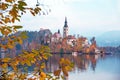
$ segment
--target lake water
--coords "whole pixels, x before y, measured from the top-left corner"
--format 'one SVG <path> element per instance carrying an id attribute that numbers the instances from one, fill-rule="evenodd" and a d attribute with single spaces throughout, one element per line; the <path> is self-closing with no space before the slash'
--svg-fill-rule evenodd
<path id="1" fill-rule="evenodd" d="M 120 80 L 120 54 L 110 55 L 103 55 L 105 56 L 97 55 L 83 55 L 73 56 L 69 54 L 70 55 L 66 54 L 62 56 L 62 57 L 67 58 L 68 58 L 72 61 L 70 62 L 74 62 L 75 64 L 73 70 L 74 71 L 69 72 L 68 80 Z M 61 56 L 59 55 L 52 55 L 54 56 L 50 57 L 46 65 L 47 65 L 46 70 L 48 72 L 53 72 L 53 71 L 58 69 L 59 67 L 58 63 L 61 57 Z"/>

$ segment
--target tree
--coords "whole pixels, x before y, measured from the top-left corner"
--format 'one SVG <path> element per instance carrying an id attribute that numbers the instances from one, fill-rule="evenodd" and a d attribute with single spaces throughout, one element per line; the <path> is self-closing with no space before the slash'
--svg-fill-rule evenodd
<path id="1" fill-rule="evenodd" d="M 50 75 L 45 73 L 43 69 L 45 68 L 45 64 L 44 61 L 48 59 L 49 56 L 51 56 L 50 52 L 50 48 L 46 46 L 39 46 L 41 47 L 36 50 L 34 49 L 29 51 L 23 50 L 21 54 L 12 58 L 10 56 L 6 56 L 2 58 L 0 58 L 0 80 L 9 80 L 18 79 L 22 80 L 26 79 L 26 77 L 29 80 L 34 80 L 37 78 L 28 78 L 27 77 L 28 75 L 28 66 L 32 66 L 34 64 L 35 66 L 33 74 L 33 76 L 35 76 L 39 77 L 40 80 L 45 80 L 45 78 L 50 79 L 51 77 Z M 13 34 L 16 33 L 18 30 L 19 29 L 23 27 L 20 25 L 12 25 L 17 21 L 19 21 L 20 23 L 21 16 L 28 12 L 29 12 L 34 16 L 41 12 L 41 8 L 37 4 L 35 8 L 34 8 L 27 6 L 27 3 L 23 0 L 0 0 L 0 32 L 2 35 L 2 37 L 0 37 L 0 49 L 7 51 L 8 49 L 12 50 L 16 45 L 17 44 L 22 44 L 24 39 L 28 38 L 27 37 L 25 32 L 23 32 L 17 35 L 17 36 Z M 67 71 L 69 70 L 64 70 Z M 56 74 L 55 75 L 56 77 Z"/>
<path id="2" fill-rule="evenodd" d="M 81 37 L 77 39 L 76 42 L 75 47 L 74 45 L 74 50 L 77 51 L 82 51 L 82 45 L 84 41 L 82 37 Z"/>
<path id="3" fill-rule="evenodd" d="M 72 49 L 71 44 L 70 46 L 67 42 L 67 38 L 63 38 L 61 45 L 61 47 L 64 51 L 64 53 L 68 53 L 72 51 Z"/>
<path id="4" fill-rule="evenodd" d="M 3 44 L 5 45 L 1 44 L 1 46 L 0 44 L 1 48 L 5 49 L 8 48 L 12 49 L 15 45 L 16 41 L 17 42 L 20 44 L 22 44 L 22 39 L 25 39 L 26 38 L 25 33 L 21 33 L 18 37 L 14 36 L 7 37 L 11 34 L 17 32 L 18 28 L 19 29 L 23 27 L 20 25 L 11 25 L 13 24 L 17 21 L 20 21 L 22 15 L 28 11 L 34 16 L 38 14 L 41 10 L 41 8 L 37 6 L 34 8 L 28 7 L 26 2 L 23 0 L 2 0 L 0 3 L 0 31 L 3 37 L 1 39 L 1 43 L 5 43 Z"/>

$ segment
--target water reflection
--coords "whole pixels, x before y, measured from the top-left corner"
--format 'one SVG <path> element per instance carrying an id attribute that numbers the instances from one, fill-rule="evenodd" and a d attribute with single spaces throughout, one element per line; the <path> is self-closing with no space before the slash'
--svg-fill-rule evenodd
<path id="1" fill-rule="evenodd" d="M 76 68 L 81 71 L 87 70 L 88 66 L 91 65 L 92 70 L 95 71 L 96 65 L 97 60 L 99 59 L 99 55 L 85 55 L 73 56 L 69 54 L 65 54 L 64 53 L 63 58 L 67 58 L 72 61 L 70 62 L 74 62 L 75 66 L 74 69 L 76 69 Z M 54 54 L 53 56 L 49 58 L 46 65 L 47 67 L 46 66 L 46 71 L 51 72 L 59 68 L 59 61 L 61 57 L 59 54 Z"/>
<path id="2" fill-rule="evenodd" d="M 116 78 L 120 78 L 120 77 L 118 77 L 120 74 L 120 55 L 103 55 L 105 56 L 101 55 L 103 56 L 99 55 L 83 55 L 73 56 L 69 54 L 64 54 L 62 57 L 67 58 L 70 60 L 72 61 L 70 62 L 74 62 L 75 66 L 73 69 L 73 71 L 68 74 L 70 74 L 69 76 L 69 80 L 73 80 L 72 78 L 76 76 L 77 78 L 74 80 L 79 80 L 80 78 L 84 80 L 96 80 L 100 80 L 103 75 L 105 74 L 106 79 L 105 80 L 109 79 L 110 80 L 120 80 L 118 79 L 114 79 Z M 58 69 L 59 67 L 59 61 L 61 57 L 61 56 L 58 54 L 54 54 L 53 56 L 48 59 L 48 61 L 46 61 L 46 69 L 44 69 L 48 72 L 52 72 Z M 89 79 L 90 76 L 91 75 L 91 71 L 95 73 L 94 74 L 92 73 L 94 77 L 93 79 Z M 88 79 L 82 78 L 80 77 L 83 77 L 82 73 L 85 73 L 85 76 L 89 77 L 88 78 Z M 97 77 L 100 77 L 100 78 L 97 79 Z M 77 74 L 74 73 L 78 72 L 77 73 Z M 99 73 L 99 76 L 98 75 Z M 114 75 L 116 76 L 113 76 Z"/>

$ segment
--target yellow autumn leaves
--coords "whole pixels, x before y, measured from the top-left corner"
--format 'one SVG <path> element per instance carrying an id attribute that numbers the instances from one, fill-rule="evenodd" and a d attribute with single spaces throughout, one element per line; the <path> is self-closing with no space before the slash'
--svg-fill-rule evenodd
<path id="1" fill-rule="evenodd" d="M 23 39 L 26 39 L 27 37 L 25 32 L 22 33 L 18 36 L 16 36 L 12 33 L 15 33 L 20 29 L 23 27 L 19 25 L 11 25 L 16 21 L 20 21 L 22 15 L 26 13 L 28 11 L 34 16 L 38 14 L 41 10 L 42 9 L 38 6 L 37 6 L 34 8 L 28 7 L 26 2 L 24 1 L 26 0 L 3 0 L 5 1 L 1 1 L 0 6 L 0 32 L 2 35 L 2 37 L 0 37 L 0 48 L 4 50 L 5 51 L 10 50 L 14 48 L 15 48 L 16 44 L 21 44 L 23 43 Z M 36 50 L 27 51 L 23 51 L 21 54 L 17 56 L 12 58 L 8 56 L 4 58 L 0 58 L 0 76 L 0 80 L 18 80 L 23 80 L 27 78 L 28 74 L 28 72 L 24 70 L 26 67 L 34 65 L 34 66 L 38 68 L 35 72 L 40 72 L 39 77 L 40 80 L 45 80 L 47 78 L 52 78 L 46 74 L 43 69 L 45 68 L 45 66 L 44 61 L 42 64 L 41 61 L 47 60 L 49 56 L 51 56 L 50 52 L 50 48 L 46 46 L 42 46 Z M 60 63 L 60 70 L 55 72 L 56 76 L 62 71 L 66 77 L 68 75 L 68 71 L 71 70 L 71 64 L 68 60 L 64 59 L 66 60 L 62 59 Z M 30 78 L 27 80 L 36 80 L 31 78 Z M 25 72 L 27 73 L 22 73 Z"/>
<path id="2" fill-rule="evenodd" d="M 1 59 L 2 62 L 6 63 L 10 62 L 11 58 L 5 58 Z"/>
<path id="3" fill-rule="evenodd" d="M 8 4 L 6 3 L 1 3 L 0 6 L 1 11 L 2 10 L 6 10 L 8 8 Z"/>
<path id="4" fill-rule="evenodd" d="M 5 50 L 9 49 L 13 49 L 15 47 L 16 43 L 18 44 L 22 44 L 23 42 L 22 38 L 20 37 L 15 37 L 14 39 L 9 37 L 3 37 L 2 39 L 4 40 L 1 40 L 1 42 L 0 47 Z"/>
<path id="5" fill-rule="evenodd" d="M 39 80 L 45 80 L 46 76 L 47 78 L 46 73 L 42 72 L 41 72 L 40 71 L 40 76 Z"/>
<path id="6" fill-rule="evenodd" d="M 54 72 L 55 77 L 56 76 L 60 76 L 62 74 L 63 74 L 63 77 L 68 77 L 68 72 L 72 70 L 74 66 L 74 64 L 72 62 L 71 63 L 69 59 L 61 58 L 59 64 L 59 69 L 55 71 Z M 62 77 L 62 76 L 61 76 L 61 77 Z"/>
<path id="7" fill-rule="evenodd" d="M 19 77 L 21 80 L 24 80 L 27 76 L 22 74 L 21 71 L 21 68 L 18 66 L 22 66 L 22 68 L 29 66 L 32 66 L 33 64 L 37 66 L 35 67 L 39 69 L 35 70 L 37 71 L 35 72 L 39 72 L 39 70 L 41 71 L 39 76 L 40 80 L 44 80 L 46 78 L 46 74 L 42 71 L 45 67 L 45 63 L 43 62 L 41 63 L 42 59 L 44 61 L 46 58 L 44 58 L 44 56 L 48 57 L 50 56 L 45 56 L 50 54 L 49 51 L 50 50 L 47 46 L 45 47 L 46 46 L 41 46 L 42 49 L 38 50 L 34 50 L 30 52 L 26 51 L 22 51 L 24 52 L 16 57 L 12 58 L 7 57 L 2 59 L 0 59 L 0 62 L 3 64 L 0 64 L 0 68 L 4 71 L 3 72 L 0 76 L 1 77 L 2 76 L 3 78 L 2 74 L 10 75 L 6 73 L 9 72 L 9 69 L 7 69 L 11 67 L 12 69 L 11 73 L 12 72 L 20 73 L 18 74 L 15 75 L 14 73 L 14 77 L 19 75 L 20 74 L 21 74 Z M 38 56 L 40 56 L 43 58 L 41 59 L 39 59 Z M 39 51 L 45 52 L 47 53 L 42 53 Z M 43 51 L 46 50 L 48 51 Z M 6 79 L 8 79 L 7 77 Z M 45 55 L 42 55 L 43 54 Z M 39 65 L 36 65 L 37 64 Z"/>
<path id="8" fill-rule="evenodd" d="M 0 6 L 0 11 L 1 9 L 0 14 L 0 31 L 2 34 L 3 35 L 7 36 L 9 34 L 15 31 L 17 31 L 18 28 L 23 28 L 21 26 L 17 25 L 13 26 L 15 25 L 11 26 L 11 22 L 12 23 L 15 23 L 15 21 L 20 21 L 22 15 L 28 11 L 34 16 L 38 14 L 41 10 L 41 8 L 37 6 L 34 8 L 28 7 L 26 2 L 23 0 L 4 0 L 6 1 L 1 1 Z M 8 24 L 9 22 L 10 24 Z"/>
<path id="9" fill-rule="evenodd" d="M 12 34 L 8 36 L 4 36 L 0 38 L 0 45 L 1 49 L 5 50 L 4 51 L 8 49 L 9 49 L 13 50 L 11 49 L 15 48 L 16 44 L 18 44 L 22 45 L 23 44 L 23 40 L 27 38 L 26 32 L 18 32 L 21 34 L 15 34 L 17 35 L 13 34 L 15 35 Z M 15 28 L 20 28 L 20 26 L 16 26 L 13 28 L 17 29 Z M 5 31 L 4 32 L 5 34 Z"/>

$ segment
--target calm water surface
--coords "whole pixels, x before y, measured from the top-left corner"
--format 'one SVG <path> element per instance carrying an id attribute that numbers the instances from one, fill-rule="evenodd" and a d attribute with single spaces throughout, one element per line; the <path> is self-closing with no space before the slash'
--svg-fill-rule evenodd
<path id="1" fill-rule="evenodd" d="M 66 58 L 68 58 L 73 62 L 75 63 L 75 66 L 72 72 L 69 72 L 69 75 L 68 80 L 120 80 L 120 54 L 112 55 L 103 55 L 105 56 L 97 55 L 81 55 L 75 56 L 64 54 L 66 55 L 63 55 L 62 57 Z M 56 55 L 52 55 L 54 56 L 50 57 L 47 63 L 47 66 L 46 71 L 50 72 L 54 72 L 53 71 L 58 69 L 59 67 L 58 63 L 61 57 L 59 54 L 58 56 L 58 54 Z"/>

